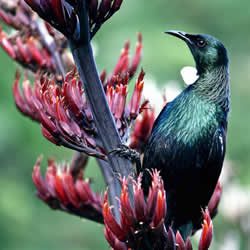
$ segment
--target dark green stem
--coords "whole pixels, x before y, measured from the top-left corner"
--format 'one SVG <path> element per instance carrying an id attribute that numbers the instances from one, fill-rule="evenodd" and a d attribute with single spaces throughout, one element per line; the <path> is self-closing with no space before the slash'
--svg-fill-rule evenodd
<path id="1" fill-rule="evenodd" d="M 119 147 L 122 143 L 112 114 L 110 110 L 102 84 L 99 77 L 90 42 L 89 26 L 87 12 L 85 4 L 85 0 L 83 0 L 81 8 L 78 13 L 80 24 L 80 40 L 69 39 L 69 43 L 71 48 L 75 63 L 82 82 L 95 122 L 100 138 L 107 153 Z M 132 163 L 128 159 L 121 157 L 117 154 L 112 154 L 108 156 L 109 163 L 113 171 L 114 178 L 119 178 L 118 176 L 124 177 L 133 176 L 133 172 Z M 114 204 L 110 204 L 115 206 L 114 207 L 116 219 L 119 221 L 119 207 Z M 115 188 L 115 196 L 119 198 L 120 189 Z M 132 197 L 132 184 L 128 188 L 130 197 Z M 115 180 L 114 183 L 118 183 Z"/>

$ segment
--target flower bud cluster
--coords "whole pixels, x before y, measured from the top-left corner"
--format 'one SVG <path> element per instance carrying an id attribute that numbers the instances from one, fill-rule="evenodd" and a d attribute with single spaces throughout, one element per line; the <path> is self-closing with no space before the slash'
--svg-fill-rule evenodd
<path id="1" fill-rule="evenodd" d="M 83 89 L 82 84 L 75 70 L 66 75 L 62 82 L 62 87 L 58 86 L 56 79 L 41 75 L 36 77 L 33 88 L 32 88 L 29 80 L 25 77 L 23 83 L 23 95 L 20 90 L 20 76 L 17 72 L 13 88 L 13 92 L 17 108 L 25 115 L 41 123 L 42 134 L 50 141 L 57 145 L 61 145 L 102 159 L 106 159 L 106 155 L 101 144 L 91 111 Z M 131 99 L 126 106 L 127 96 L 127 87 L 129 80 L 130 68 L 133 73 L 138 67 L 142 51 L 141 41 L 141 37 L 139 34 L 139 50 L 137 49 L 131 64 L 129 64 L 128 51 L 126 55 L 127 66 L 119 67 L 117 65 L 121 65 L 124 57 L 124 51 L 120 57 L 111 76 L 106 80 L 103 72 L 100 77 L 102 79 L 108 103 L 115 119 L 116 124 L 121 137 L 125 136 L 133 120 L 134 121 L 141 110 L 142 102 L 142 98 L 144 71 L 141 72 L 136 82 Z M 126 45 L 124 50 L 128 50 Z"/>
<path id="2" fill-rule="evenodd" d="M 42 200 L 50 207 L 53 209 L 61 210 L 68 213 L 85 218 L 87 218 L 98 222 L 103 223 L 102 209 L 103 207 L 103 201 L 101 197 L 98 193 L 94 193 L 91 189 L 88 181 L 83 180 L 83 171 L 80 171 L 75 181 L 72 175 L 71 168 L 66 164 L 59 168 L 53 160 L 48 160 L 48 167 L 45 176 L 45 181 L 42 177 L 40 171 L 40 165 L 42 158 L 40 157 L 37 161 L 32 175 L 33 181 L 36 186 L 37 190 L 36 195 Z"/>
<path id="3" fill-rule="evenodd" d="M 0 3 L 0 18 L 9 26 L 13 28 L 18 30 L 22 30 L 25 28 L 29 29 L 31 28 L 29 27 L 33 25 L 32 20 L 34 14 L 24 1 L 25 0 L 2 0 Z"/>
<path id="4" fill-rule="evenodd" d="M 40 69 L 41 70 L 45 70 L 48 72 L 55 72 L 55 64 L 52 58 L 50 53 L 45 46 L 42 45 L 39 38 L 31 37 L 33 36 L 22 37 L 18 35 L 10 37 L 2 30 L 0 25 L 0 45 L 4 50 L 11 58 L 19 63 L 24 67 L 35 72 Z"/>
<path id="5" fill-rule="evenodd" d="M 2 0 L 0 3 L 0 19 L 8 26 L 16 30 L 16 31 L 9 34 L 3 31 L 0 25 L 0 45 L 7 54 L 14 60 L 26 69 L 30 70 L 35 73 L 38 71 L 44 71 L 55 74 L 55 72 L 60 80 L 64 73 L 63 66 L 67 66 L 65 62 L 64 58 L 67 53 L 65 49 L 67 46 L 67 42 L 64 36 L 51 27 L 47 22 L 41 22 L 37 16 L 29 7 L 24 0 L 13 1 L 6 1 Z M 72 64 L 69 68 L 72 69 Z"/>
<path id="6" fill-rule="evenodd" d="M 80 21 L 82 15 L 86 4 L 86 8 L 88 13 L 88 19 L 91 39 L 100 28 L 104 22 L 106 22 L 113 14 L 119 10 L 123 0 L 102 0 L 99 2 L 96 0 L 76 1 L 72 0 L 58 0 L 54 1 L 44 0 L 36 1 L 38 0 L 25 0 L 26 3 L 42 18 L 49 23 L 55 28 L 62 33 L 68 38 L 75 40 L 79 39 L 81 35 L 81 31 L 83 23 Z"/>
<path id="7" fill-rule="evenodd" d="M 162 237 L 167 233 L 165 229 L 164 222 L 166 211 L 166 199 L 164 187 L 162 179 L 160 177 L 159 172 L 155 171 L 152 173 L 152 183 L 147 200 L 145 199 L 142 187 L 141 188 L 142 175 L 140 174 L 137 181 L 133 183 L 133 200 L 134 208 L 132 206 L 127 189 L 129 178 L 121 180 L 122 188 L 119 201 L 120 205 L 121 220 L 120 225 L 115 219 L 112 213 L 112 210 L 107 201 L 107 192 L 105 195 L 103 211 L 105 230 L 105 235 L 107 240 L 112 247 L 116 249 L 120 244 L 121 249 L 127 249 L 127 247 L 134 249 L 138 249 L 139 245 L 142 250 L 147 238 L 149 244 L 153 246 L 157 236 Z"/>
<path id="8" fill-rule="evenodd" d="M 145 198 L 141 185 L 142 177 L 140 174 L 138 180 L 133 182 L 133 206 L 132 206 L 127 189 L 129 179 L 121 179 L 122 189 L 119 201 L 120 207 L 121 219 L 120 223 L 117 222 L 112 213 L 112 209 L 109 205 L 107 199 L 107 191 L 105 195 L 103 209 L 103 214 L 105 227 L 104 232 L 106 238 L 110 245 L 114 249 L 148 249 L 191 250 L 193 249 L 191 241 L 189 236 L 185 242 L 178 230 L 175 235 L 171 227 L 166 230 L 164 222 L 167 211 L 166 202 L 166 197 L 163 182 L 157 170 L 150 173 L 152 176 L 152 182 L 149 193 L 147 198 Z M 199 243 L 199 250 L 204 250 L 208 249 L 212 241 L 213 229 L 212 221 L 210 217 L 208 209 L 203 212 L 202 234 Z"/>

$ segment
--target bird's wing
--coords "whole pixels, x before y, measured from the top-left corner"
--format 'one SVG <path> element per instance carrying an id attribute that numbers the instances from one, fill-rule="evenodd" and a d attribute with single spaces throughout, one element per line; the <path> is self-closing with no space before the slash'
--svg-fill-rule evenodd
<path id="1" fill-rule="evenodd" d="M 212 141 L 211 148 L 210 148 L 207 160 L 202 168 L 201 173 L 201 178 L 202 182 L 200 184 L 200 190 L 208 190 L 200 194 L 200 204 L 203 208 L 207 206 L 209 201 L 210 200 L 218 180 L 221 172 L 222 167 L 226 149 L 226 127 L 220 125 L 215 131 Z M 201 228 L 202 217 L 201 214 L 197 213 L 197 217 L 193 219 L 193 230 L 196 231 Z"/>
<path id="2" fill-rule="evenodd" d="M 218 164 L 219 161 L 222 165 L 224 159 L 226 148 L 226 128 L 223 126 L 218 126 L 216 130 L 213 137 L 212 146 L 209 153 L 206 166 L 207 165 L 212 165 L 214 162 Z"/>
<path id="3" fill-rule="evenodd" d="M 215 156 L 215 155 L 223 160 L 224 158 L 226 147 L 226 130 L 223 126 L 219 126 L 216 130 L 213 137 L 212 146 L 209 153 L 208 160 L 208 164 Z"/>
<path id="4" fill-rule="evenodd" d="M 216 185 L 221 172 L 222 167 L 226 149 L 226 128 L 223 126 L 218 126 L 214 134 L 212 141 L 211 148 L 209 152 L 207 160 L 204 165 L 202 169 L 202 177 L 204 187 L 209 186 L 214 186 L 214 189 Z M 204 203 L 206 204 L 212 196 L 213 191 L 211 188 L 211 191 L 206 194 L 204 194 Z"/>

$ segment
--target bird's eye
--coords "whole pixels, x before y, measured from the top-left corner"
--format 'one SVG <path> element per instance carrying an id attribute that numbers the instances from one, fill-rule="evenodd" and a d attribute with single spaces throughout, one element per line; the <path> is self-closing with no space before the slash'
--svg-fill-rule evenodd
<path id="1" fill-rule="evenodd" d="M 198 47 L 202 48 L 206 46 L 206 41 L 201 39 L 199 39 L 196 44 L 197 44 Z"/>

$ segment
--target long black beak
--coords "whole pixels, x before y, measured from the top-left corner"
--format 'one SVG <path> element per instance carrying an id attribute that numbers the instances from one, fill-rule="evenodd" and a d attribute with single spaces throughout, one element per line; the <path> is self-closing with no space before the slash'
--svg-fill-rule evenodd
<path id="1" fill-rule="evenodd" d="M 191 35 L 181 31 L 171 30 L 167 30 L 169 31 L 165 31 L 164 33 L 169 34 L 181 39 L 190 44 L 192 44 L 192 42 L 189 37 L 191 36 Z"/>

